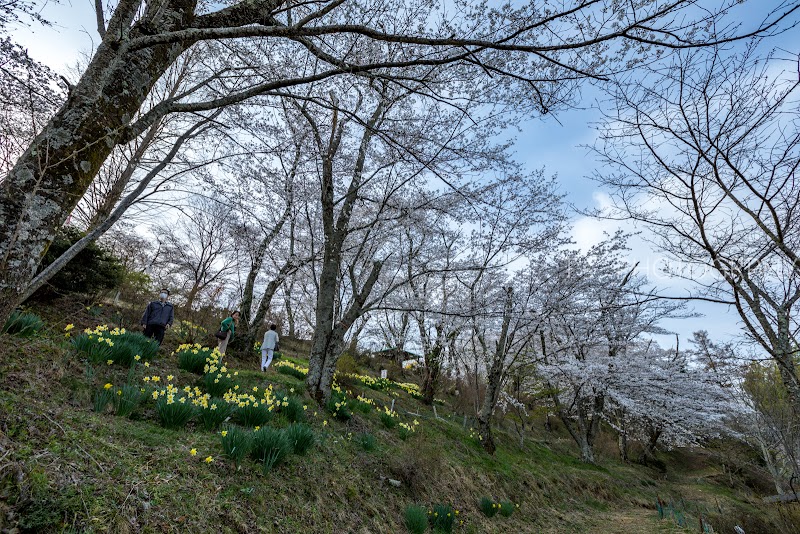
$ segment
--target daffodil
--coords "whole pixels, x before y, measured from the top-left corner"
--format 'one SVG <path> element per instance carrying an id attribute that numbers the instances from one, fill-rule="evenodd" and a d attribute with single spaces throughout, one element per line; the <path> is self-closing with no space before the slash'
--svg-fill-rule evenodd
<path id="1" fill-rule="evenodd" d="M 113 387 L 111 383 L 106 383 L 104 387 L 104 389 L 108 390 L 109 389 L 112 387 Z"/>
<path id="2" fill-rule="evenodd" d="M 221 433 L 222 438 L 223 437 L 226 437 L 228 433 L 228 431 L 227 430 L 223 430 Z"/>
<path id="3" fill-rule="evenodd" d="M 204 459 L 204 462 L 211 464 L 214 460 L 212 456 L 209 456 Z"/>

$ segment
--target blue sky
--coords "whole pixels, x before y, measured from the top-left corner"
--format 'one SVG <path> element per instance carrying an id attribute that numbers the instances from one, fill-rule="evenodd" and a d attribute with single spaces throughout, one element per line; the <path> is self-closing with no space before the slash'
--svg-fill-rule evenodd
<path id="1" fill-rule="evenodd" d="M 533 118 L 525 122 L 521 132 L 515 134 L 517 141 L 515 148 L 516 158 L 533 169 L 545 167 L 548 174 L 557 174 L 568 202 L 581 209 L 594 207 L 603 202 L 604 194 L 595 183 L 587 178 L 599 164 L 588 150 L 579 145 L 591 145 L 596 135 L 590 124 L 600 118 L 599 112 L 591 107 L 599 95 L 588 86 L 584 89 L 583 108 L 561 112 L 555 117 Z M 62 0 L 61 4 L 48 3 L 42 12 L 44 17 L 53 22 L 53 27 L 44 27 L 34 24 L 27 28 L 21 27 L 13 31 L 14 38 L 29 50 L 32 56 L 68 78 L 81 53 L 89 53 L 98 41 L 93 9 L 94 0 Z M 698 304 L 694 308 L 705 315 L 701 318 L 667 321 L 664 326 L 677 332 L 681 338 L 681 345 L 686 347 L 686 340 L 694 330 L 707 329 L 714 339 L 727 339 L 739 333 L 738 318 L 721 305 Z M 603 231 L 613 231 L 616 227 L 612 223 L 587 219 L 576 214 L 574 218 L 573 238 L 583 249 L 600 239 Z M 631 258 L 641 262 L 648 275 L 658 277 L 656 266 L 661 257 L 639 240 L 635 242 Z M 749 23 L 755 21 L 756 3 L 752 2 L 740 9 L 738 15 Z M 798 31 L 785 35 L 781 47 L 798 52 Z M 658 338 L 662 345 L 674 345 L 674 336 Z M 661 288 L 673 282 L 661 277 L 655 281 Z"/>

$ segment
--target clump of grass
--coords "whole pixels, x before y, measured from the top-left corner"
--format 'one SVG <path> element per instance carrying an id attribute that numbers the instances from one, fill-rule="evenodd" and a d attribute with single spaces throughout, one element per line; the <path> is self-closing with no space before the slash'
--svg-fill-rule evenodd
<path id="1" fill-rule="evenodd" d="M 405 510 L 404 522 L 407 529 L 413 534 L 424 534 L 428 526 L 428 519 L 426 510 L 423 506 L 415 505 L 409 505 Z"/>
<path id="2" fill-rule="evenodd" d="M 162 426 L 171 429 L 182 429 L 196 414 L 195 407 L 184 396 L 176 400 L 170 396 L 161 396 L 156 402 L 156 412 Z"/>
<path id="3" fill-rule="evenodd" d="M 292 423 L 285 431 L 288 442 L 291 447 L 294 454 L 303 455 L 316 443 L 316 437 L 311 427 L 303 423 Z"/>
<path id="4" fill-rule="evenodd" d="M 89 335 L 84 333 L 72 339 L 73 348 L 78 352 L 84 354 L 89 362 L 96 364 L 104 364 L 111 359 L 111 347 L 104 343 L 99 343 Z"/>
<path id="5" fill-rule="evenodd" d="M 302 400 L 297 397 L 293 396 L 286 401 L 286 405 L 281 407 L 281 412 L 290 423 L 300 423 L 305 422 L 306 418 L 305 409 Z"/>
<path id="6" fill-rule="evenodd" d="M 450 505 L 439 504 L 434 506 L 431 515 L 429 516 L 431 525 L 434 531 L 446 533 L 448 534 L 452 532 L 455 520 L 455 516 L 453 508 Z"/>
<path id="7" fill-rule="evenodd" d="M 352 399 L 348 402 L 348 406 L 352 411 L 359 412 L 365 415 L 369 413 L 373 410 L 373 406 L 366 402 L 364 402 L 358 399 Z"/>
<path id="8" fill-rule="evenodd" d="M 292 376 L 300 380 L 305 380 L 307 376 L 308 370 L 300 366 L 288 361 L 281 361 L 276 363 L 274 367 L 276 368 L 279 373 L 285 374 L 289 376 Z"/>
<path id="9" fill-rule="evenodd" d="M 205 430 L 212 431 L 219 427 L 226 419 L 234 413 L 235 407 L 231 404 L 220 398 L 213 398 L 208 401 L 206 406 L 200 406 L 198 410 L 198 418 Z"/>
<path id="10" fill-rule="evenodd" d="M 391 410 L 386 406 L 382 411 L 379 409 L 380 416 L 380 420 L 387 429 L 393 429 L 398 423 L 398 416 L 397 412 Z"/>
<path id="11" fill-rule="evenodd" d="M 515 506 L 509 501 L 503 501 L 499 503 L 499 510 L 500 514 L 504 517 L 509 517 L 513 514 Z"/>
<path id="12" fill-rule="evenodd" d="M 206 392 L 212 397 L 223 397 L 225 393 L 234 388 L 236 384 L 234 380 L 230 377 L 228 373 L 216 372 L 217 371 L 204 374 L 201 380 L 202 385 Z"/>
<path id="13" fill-rule="evenodd" d="M 72 346 L 79 352 L 85 354 L 90 361 L 95 364 L 114 363 L 130 367 L 139 361 L 153 359 L 157 354 L 159 347 L 157 342 L 144 336 L 138 332 L 130 332 L 123 329 L 115 328 L 110 331 L 106 325 L 100 325 L 92 331 L 87 331 L 72 339 Z"/>
<path id="14" fill-rule="evenodd" d="M 492 517 L 498 512 L 497 504 L 494 503 L 493 500 L 483 495 L 479 502 L 479 508 L 483 514 L 487 517 Z"/>
<path id="15" fill-rule="evenodd" d="M 374 435 L 365 431 L 364 433 L 358 434 L 355 439 L 356 441 L 363 450 L 370 452 L 374 450 L 377 446 L 377 441 Z"/>
<path id="16" fill-rule="evenodd" d="M 250 433 L 236 426 L 230 426 L 221 432 L 221 439 L 224 455 L 232 460 L 237 467 L 240 465 L 242 459 L 251 451 L 252 443 L 252 437 Z"/>
<path id="17" fill-rule="evenodd" d="M 128 417 L 139 406 L 144 399 L 143 391 L 137 386 L 129 384 L 125 384 L 115 392 L 117 393 L 112 395 L 115 414 L 122 417 Z"/>
<path id="18" fill-rule="evenodd" d="M 208 359 L 211 357 L 212 349 L 195 344 L 196 345 L 182 345 L 174 352 L 177 356 L 177 362 L 179 368 L 195 374 L 202 375 Z"/>
<path id="19" fill-rule="evenodd" d="M 352 418 L 352 413 L 349 409 L 346 400 L 342 397 L 333 395 L 326 405 L 326 408 L 335 419 L 346 422 Z"/>
<path id="20" fill-rule="evenodd" d="M 398 434 L 401 440 L 405 441 L 414 434 L 415 430 L 414 426 L 410 424 L 406 423 L 399 423 Z"/>
<path id="21" fill-rule="evenodd" d="M 38 315 L 31 313 L 25 313 L 18 311 L 14 311 L 5 322 L 0 333 L 15 335 L 21 337 L 33 337 L 44 327 L 44 323 Z"/>
<path id="22" fill-rule="evenodd" d="M 267 427 L 263 427 L 252 434 L 252 441 L 250 454 L 252 458 L 263 465 L 264 472 L 268 471 L 283 461 L 290 451 L 290 446 L 285 433 L 283 430 Z"/>
<path id="23" fill-rule="evenodd" d="M 114 331 L 111 331 L 113 342 L 111 359 L 116 363 L 126 366 L 131 366 L 137 361 L 145 361 L 152 360 L 158 354 L 159 346 L 155 340 L 148 338 L 139 332 L 123 331 L 116 335 L 113 335 Z"/>
<path id="24" fill-rule="evenodd" d="M 253 403 L 249 402 L 236 408 L 233 414 L 233 420 L 245 427 L 251 427 L 262 426 L 272 418 L 272 414 L 266 404 L 257 402 Z"/>
<path id="25" fill-rule="evenodd" d="M 93 398 L 93 408 L 95 412 L 99 413 L 103 413 L 108 405 L 112 402 L 114 393 L 110 388 L 110 384 L 108 384 L 109 387 L 106 387 L 95 392 Z"/>

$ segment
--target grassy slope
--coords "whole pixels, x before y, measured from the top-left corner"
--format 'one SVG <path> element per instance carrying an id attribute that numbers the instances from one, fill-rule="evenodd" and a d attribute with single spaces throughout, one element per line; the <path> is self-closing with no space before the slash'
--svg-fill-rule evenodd
<path id="1" fill-rule="evenodd" d="M 402 391 L 378 392 L 351 384 L 349 389 L 383 403 L 395 398 L 401 411 L 418 412 L 422 430 L 405 442 L 382 427 L 376 414 L 357 415 L 347 424 L 332 421 L 321 409 L 310 422 L 323 439 L 306 457 L 291 456 L 287 462 L 266 475 L 248 459 L 237 472 L 222 456 L 218 435 L 190 427 L 183 431 L 164 430 L 154 421 L 151 406 L 145 408 L 132 420 L 91 411 L 91 390 L 107 381 L 122 385 L 127 372 L 114 366 L 100 368 L 88 379 L 86 369 L 64 345 L 59 324 L 50 333 L 34 340 L 0 337 L 0 528 L 25 527 L 36 531 L 369 533 L 404 532 L 402 517 L 406 505 L 448 503 L 460 511 L 458 532 L 684 532 L 671 521 L 659 521 L 655 509 L 656 494 L 686 499 L 692 522 L 697 508 L 708 511 L 717 532 L 729 530 L 731 521 L 748 526 L 747 532 L 792 531 L 791 520 L 779 516 L 798 513 L 794 506 L 763 510 L 756 499 L 731 478 L 733 488 L 720 484 L 721 466 L 690 454 L 664 458 L 670 465 L 667 476 L 640 466 L 622 464 L 605 454 L 597 467 L 577 462 L 573 449 L 564 436 L 541 433 L 521 446 L 501 431 L 497 455 L 489 457 L 455 418 L 440 420 Z M 476 503 L 483 495 L 520 504 L 511 518 L 484 518 Z M 286 375 L 241 371 L 242 386 L 265 385 L 267 381 L 302 392 L 302 383 Z M 177 370 L 173 359 L 165 354 L 153 365 L 153 374 L 175 374 L 179 384 L 193 384 L 197 377 Z M 376 436 L 379 446 L 372 452 L 364 451 L 353 437 L 366 430 Z M 231 367 L 256 367 L 254 362 L 232 362 Z M 387 484 L 386 477 L 403 481 L 399 488 Z M 439 408 L 439 415 L 452 413 L 446 405 Z M 216 459 L 209 465 L 202 461 L 208 454 Z"/>

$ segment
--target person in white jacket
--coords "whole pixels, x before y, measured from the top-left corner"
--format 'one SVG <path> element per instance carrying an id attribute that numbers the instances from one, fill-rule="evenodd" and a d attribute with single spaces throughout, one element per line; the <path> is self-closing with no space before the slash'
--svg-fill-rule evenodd
<path id="1" fill-rule="evenodd" d="M 278 345 L 279 337 L 277 331 L 277 325 L 271 324 L 270 329 L 265 332 L 261 349 L 262 355 L 261 370 L 264 371 L 268 368 L 273 358 L 274 351 Z"/>

